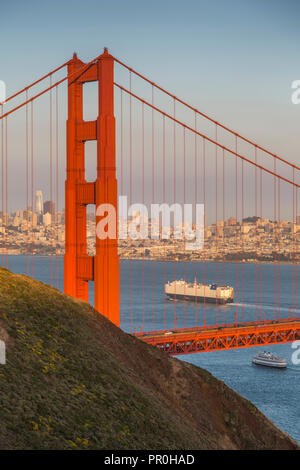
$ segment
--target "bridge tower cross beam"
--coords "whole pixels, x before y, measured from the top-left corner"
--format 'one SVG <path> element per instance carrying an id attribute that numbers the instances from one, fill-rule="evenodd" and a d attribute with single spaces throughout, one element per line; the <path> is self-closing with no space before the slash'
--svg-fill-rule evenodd
<path id="1" fill-rule="evenodd" d="M 88 302 L 88 281 L 94 281 L 94 305 L 96 310 L 105 316 L 119 327 L 119 263 L 117 239 L 117 233 L 114 238 L 96 238 L 96 256 L 88 256 L 87 252 L 86 229 L 86 205 L 91 204 L 96 204 L 96 226 L 100 221 L 102 216 L 107 214 L 98 215 L 97 208 L 107 205 L 114 207 L 114 224 L 117 232 L 117 187 L 116 170 L 115 137 L 114 96 L 114 59 L 106 50 L 93 65 L 88 67 L 74 55 L 68 66 L 68 109 L 67 132 L 67 175 L 65 185 L 65 238 L 64 275 L 64 293 Z M 96 121 L 83 121 L 83 83 L 98 81 L 98 117 Z M 85 178 L 85 142 L 91 140 L 97 140 L 97 173 L 95 182 L 87 182 Z"/>

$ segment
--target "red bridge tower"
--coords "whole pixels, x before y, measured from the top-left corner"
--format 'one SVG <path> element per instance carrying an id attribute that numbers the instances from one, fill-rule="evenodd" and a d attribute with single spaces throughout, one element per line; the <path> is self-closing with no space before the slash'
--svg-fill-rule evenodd
<path id="1" fill-rule="evenodd" d="M 67 132 L 67 176 L 65 184 L 65 236 L 64 277 L 64 293 L 88 302 L 88 281 L 94 281 L 94 308 L 114 323 L 119 326 L 119 264 L 117 238 L 113 239 L 109 238 L 103 239 L 96 237 L 96 256 L 88 256 L 87 252 L 86 231 L 86 205 L 95 203 L 96 209 L 103 204 L 111 204 L 115 209 L 115 227 L 117 227 L 117 189 L 115 151 L 114 84 L 114 59 L 105 48 L 103 55 L 91 65 L 87 66 L 74 55 L 68 66 L 68 109 Z M 97 120 L 88 122 L 83 120 L 83 83 L 97 81 L 98 87 L 99 114 Z M 86 182 L 85 177 L 85 142 L 91 140 L 97 140 L 97 177 L 95 182 Z M 96 224 L 101 220 L 96 211 Z"/>

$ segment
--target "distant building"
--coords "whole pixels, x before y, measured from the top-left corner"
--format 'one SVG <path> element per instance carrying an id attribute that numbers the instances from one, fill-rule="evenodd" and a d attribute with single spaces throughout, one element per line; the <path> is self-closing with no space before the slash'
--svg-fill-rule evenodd
<path id="1" fill-rule="evenodd" d="M 17 227 L 22 224 L 23 220 L 23 217 L 18 216 L 16 215 L 13 220 L 13 226 Z"/>
<path id="2" fill-rule="evenodd" d="M 300 231 L 300 224 L 293 224 L 292 229 L 292 233 L 296 233 Z"/>
<path id="3" fill-rule="evenodd" d="M 54 221 L 58 224 L 61 224 L 63 221 L 63 213 L 59 212 L 57 212 L 56 215 L 56 220 Z"/>
<path id="4" fill-rule="evenodd" d="M 26 211 L 24 211 L 24 215 L 23 222 L 25 223 L 29 222 L 28 223 L 30 226 L 35 228 L 37 226 L 38 220 L 37 214 L 33 212 L 30 210 Z"/>
<path id="5" fill-rule="evenodd" d="M 48 212 L 44 214 L 43 217 L 43 223 L 46 227 L 47 226 L 51 225 L 51 218 L 52 218 L 50 213 Z"/>
<path id="6" fill-rule="evenodd" d="M 241 232 L 244 234 L 250 233 L 248 232 L 253 229 L 254 227 L 255 229 L 255 225 L 249 224 L 243 224 L 241 227 Z"/>
<path id="7" fill-rule="evenodd" d="M 299 225 L 300 225 L 300 215 L 297 215 L 296 218 L 296 224 Z"/>
<path id="8" fill-rule="evenodd" d="M 46 214 L 48 213 L 53 214 L 55 213 L 55 203 L 52 201 L 45 201 L 44 205 L 43 206 L 43 213 Z"/>
<path id="9" fill-rule="evenodd" d="M 37 190 L 36 192 L 35 203 L 36 212 L 38 215 L 43 214 L 44 205 L 43 204 L 43 195 L 41 190 Z"/>
<path id="10" fill-rule="evenodd" d="M 235 225 L 237 224 L 237 220 L 236 218 L 230 217 L 228 220 L 228 225 Z"/>

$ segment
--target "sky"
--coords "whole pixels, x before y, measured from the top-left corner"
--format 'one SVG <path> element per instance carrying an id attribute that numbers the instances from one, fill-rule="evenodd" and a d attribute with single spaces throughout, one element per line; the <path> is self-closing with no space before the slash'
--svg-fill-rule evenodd
<path id="1" fill-rule="evenodd" d="M 211 116 L 295 163 L 300 164 L 300 134 L 299 130 L 300 106 L 291 103 L 291 82 L 300 78 L 300 29 L 299 24 L 300 2 L 296 0 L 281 1 L 277 0 L 209 0 L 159 0 L 98 1 L 94 0 L 78 1 L 54 0 L 50 2 L 14 0 L 9 2 L 0 0 L 1 18 L 0 80 L 5 81 L 9 95 L 70 58 L 74 51 L 86 62 L 101 53 L 104 46 L 115 56 L 172 92 Z"/>

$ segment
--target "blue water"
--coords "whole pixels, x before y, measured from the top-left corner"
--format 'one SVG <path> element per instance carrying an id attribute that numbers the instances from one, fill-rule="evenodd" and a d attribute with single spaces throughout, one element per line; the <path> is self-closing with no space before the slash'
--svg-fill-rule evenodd
<path id="1" fill-rule="evenodd" d="M 269 318 L 279 317 L 284 318 L 295 315 L 300 316 L 300 302 L 299 309 L 296 301 L 298 292 L 292 265 L 280 265 L 280 284 L 278 280 L 278 266 L 276 273 L 272 264 L 255 265 L 249 264 L 217 263 L 190 263 L 168 263 L 145 261 L 127 261 L 120 261 L 120 278 L 121 282 L 120 295 L 121 327 L 126 331 L 143 329 L 148 330 L 168 328 L 180 328 L 198 325 L 240 321 L 254 321 L 262 317 Z M 222 380 L 229 386 L 250 400 L 279 427 L 300 443 L 300 365 L 292 364 L 292 355 L 295 351 L 290 344 L 268 346 L 267 349 L 287 359 L 288 365 L 287 370 L 270 369 L 252 365 L 251 360 L 254 354 L 265 348 L 250 348 L 187 355 L 178 358 L 209 370 L 216 377 Z M 205 305 L 183 302 L 172 302 L 164 300 L 163 290 L 164 282 L 185 277 L 189 281 L 193 281 L 196 274 L 198 282 L 204 281 L 204 269 L 206 283 L 218 281 L 233 286 L 237 295 L 235 303 L 224 306 Z M 50 257 L 35 257 L 34 266 L 34 277 L 50 285 Z M 8 268 L 15 272 L 26 274 L 26 256 L 8 256 Z M 63 259 L 58 257 L 58 281 L 56 277 L 57 268 L 56 259 L 53 259 L 53 285 L 63 289 Z M 90 303 L 93 304 L 93 283 L 90 283 Z M 262 269 L 262 290 L 260 282 L 260 269 Z"/>

